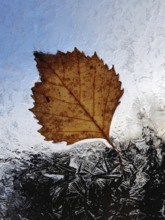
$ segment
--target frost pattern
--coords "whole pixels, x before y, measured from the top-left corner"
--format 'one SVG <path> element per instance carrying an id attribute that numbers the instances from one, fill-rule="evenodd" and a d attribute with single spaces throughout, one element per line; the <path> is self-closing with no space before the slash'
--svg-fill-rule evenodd
<path id="1" fill-rule="evenodd" d="M 11 166 L 6 171 L 0 183 L 0 218 L 7 220 L 19 219 L 26 220 L 38 219 L 43 220 L 47 219 L 51 220 L 59 219 L 92 220 L 96 219 L 113 220 L 119 220 L 120 219 L 127 220 L 142 219 L 140 220 L 153 219 L 164 219 L 165 215 L 165 177 L 164 173 L 165 159 L 165 144 L 162 139 L 156 136 L 152 130 L 144 128 L 142 134 L 142 138 L 128 144 L 120 144 L 121 148 L 121 154 L 123 159 L 124 169 L 122 170 L 120 165 L 118 156 L 114 149 L 108 147 L 101 142 L 96 142 L 78 145 L 72 149 L 64 153 L 55 153 L 48 155 L 42 153 L 36 154 L 27 154 L 26 159 L 20 159 L 16 158 L 10 161 L 4 161 L 6 166 L 10 163 Z"/>
<path id="2" fill-rule="evenodd" d="M 66 0 L 60 1 L 52 1 L 48 0 L 42 1 L 35 0 L 23 1 L 14 0 L 10 1 L 1 0 L 0 11 L 0 98 L 0 140 L 1 158 L 12 156 L 12 152 L 18 149 L 36 151 L 55 146 L 50 143 L 46 143 L 37 131 L 40 127 L 36 122 L 32 114 L 27 110 L 33 106 L 31 96 L 31 88 L 34 82 L 38 79 L 38 75 L 33 58 L 32 53 L 34 50 L 46 52 L 55 53 L 59 50 L 66 52 L 67 50 L 72 51 L 75 46 L 91 56 L 95 50 L 108 66 L 114 64 L 117 72 L 119 73 L 125 92 L 120 105 L 115 114 L 111 128 L 112 135 L 115 140 L 127 140 L 139 136 L 142 127 L 148 125 L 153 128 L 158 134 L 164 138 L 165 104 L 164 100 L 165 88 L 164 84 L 165 80 L 164 70 L 165 72 L 165 46 L 164 42 L 165 38 L 165 2 L 161 0 L 153 1 L 155 0 L 121 0 L 111 1 L 107 0 L 71 1 Z M 53 149 L 61 149 L 62 145 L 58 145 Z"/>

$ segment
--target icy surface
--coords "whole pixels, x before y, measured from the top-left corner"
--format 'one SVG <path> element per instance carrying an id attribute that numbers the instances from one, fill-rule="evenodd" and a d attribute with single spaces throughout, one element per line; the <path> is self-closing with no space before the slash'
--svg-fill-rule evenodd
<path id="1" fill-rule="evenodd" d="M 15 158 L 8 161 L 4 161 L 4 165 L 10 165 L 0 180 L 0 219 L 7 220 L 32 220 L 36 219 L 43 220 L 70 219 L 79 220 L 136 220 L 161 220 L 165 219 L 165 142 L 160 138 L 156 136 L 152 130 L 145 128 L 141 138 L 127 144 L 120 145 L 120 151 L 123 166 L 121 166 L 118 155 L 113 148 L 108 148 L 103 142 L 95 142 L 78 145 L 68 151 L 61 153 L 54 153 L 47 155 L 44 153 L 32 154 L 27 152 L 25 157 L 21 159 Z"/>
<path id="2" fill-rule="evenodd" d="M 31 97 L 31 88 L 36 80 L 38 80 L 38 75 L 32 53 L 35 50 L 46 52 L 55 53 L 59 50 L 66 52 L 67 50 L 72 51 L 75 46 L 89 55 L 93 55 L 94 50 L 110 67 L 114 64 L 117 72 L 120 73 L 120 78 L 125 91 L 120 104 L 114 117 L 113 123 L 111 127 L 111 134 L 115 139 L 126 140 L 139 136 L 142 126 L 148 125 L 156 131 L 156 133 L 165 139 L 165 101 L 164 97 L 165 91 L 165 21 L 165 1 L 159 0 L 94 0 L 62 0 L 58 1 L 44 0 L 30 0 L 26 1 L 16 0 L 11 1 L 7 0 L 1 0 L 0 9 L 0 129 L 0 141 L 1 159 L 12 155 L 15 150 L 22 150 L 41 151 L 49 149 L 58 150 L 65 148 L 65 144 L 55 145 L 50 142 L 45 142 L 42 137 L 37 131 L 40 127 L 37 123 L 32 114 L 28 109 L 32 107 L 33 103 Z"/>

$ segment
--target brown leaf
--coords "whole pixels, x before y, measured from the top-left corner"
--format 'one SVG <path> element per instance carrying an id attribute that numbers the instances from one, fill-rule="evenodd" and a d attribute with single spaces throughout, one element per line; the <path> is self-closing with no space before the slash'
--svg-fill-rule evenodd
<path id="1" fill-rule="evenodd" d="M 95 52 L 92 57 L 86 56 L 82 51 L 81 53 L 76 47 L 73 52 L 63 53 L 59 51 L 56 55 L 46 54 L 39 52 L 34 52 L 35 59 L 37 63 L 37 67 L 41 78 L 41 82 L 37 82 L 32 89 L 33 94 L 32 96 L 35 101 L 34 107 L 31 110 L 35 115 L 42 127 L 39 131 L 47 140 L 52 140 L 55 142 L 65 141 L 71 144 L 80 140 L 88 138 L 106 138 L 110 143 L 109 136 L 109 129 L 115 109 L 119 103 L 119 100 L 123 93 L 121 89 L 121 83 L 113 67 L 110 70 L 97 55 Z"/>

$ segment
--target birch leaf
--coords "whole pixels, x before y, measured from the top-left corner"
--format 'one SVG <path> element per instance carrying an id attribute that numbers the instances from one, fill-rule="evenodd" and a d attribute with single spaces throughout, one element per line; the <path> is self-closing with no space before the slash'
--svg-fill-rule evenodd
<path id="1" fill-rule="evenodd" d="M 35 115 L 42 127 L 39 131 L 45 138 L 47 140 L 51 140 L 55 142 L 65 141 L 71 144 L 83 139 L 90 138 L 103 138 L 109 141 L 109 130 L 114 112 L 119 103 L 119 100 L 123 93 L 119 79 L 119 77 L 116 73 L 114 67 L 110 70 L 97 55 L 95 52 L 92 57 L 86 56 L 82 51 L 81 53 L 76 47 L 73 52 L 64 53 L 59 51 L 56 55 L 46 54 L 39 52 L 34 52 L 34 54 L 40 76 L 41 82 L 36 82 L 32 89 L 34 102 L 34 106 L 31 110 Z"/>

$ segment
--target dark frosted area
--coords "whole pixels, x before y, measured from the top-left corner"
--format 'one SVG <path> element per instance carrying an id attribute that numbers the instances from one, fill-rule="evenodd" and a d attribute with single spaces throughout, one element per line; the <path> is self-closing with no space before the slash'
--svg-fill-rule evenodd
<path id="1" fill-rule="evenodd" d="M 40 154 L 29 154 L 29 159 L 25 160 L 12 160 L 11 163 L 15 166 L 5 174 L 0 184 L 0 215 L 1 219 L 10 220 L 49 220 L 53 219 L 70 220 L 94 220 L 98 219 L 103 220 L 132 220 L 136 219 L 141 220 L 152 220 L 165 219 L 165 143 L 146 127 L 143 131 L 143 138 L 129 143 L 127 146 L 123 144 L 120 145 L 124 168 L 122 169 L 116 152 L 102 143 L 95 142 L 90 144 L 79 145 L 66 153 L 55 153 L 50 155 Z"/>

